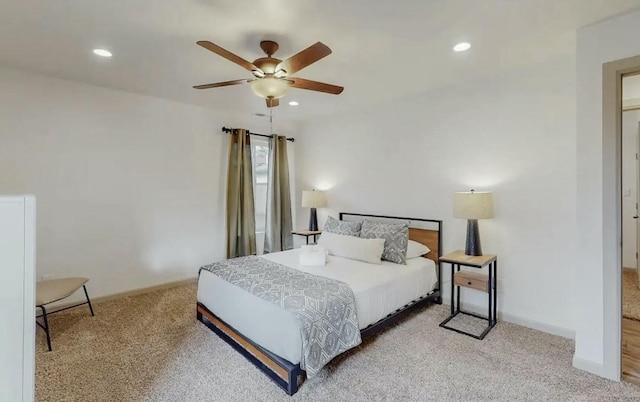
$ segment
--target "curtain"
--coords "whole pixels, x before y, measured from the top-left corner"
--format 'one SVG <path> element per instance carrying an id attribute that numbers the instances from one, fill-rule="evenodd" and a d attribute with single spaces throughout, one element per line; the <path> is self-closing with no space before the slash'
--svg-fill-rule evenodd
<path id="1" fill-rule="evenodd" d="M 227 258 L 231 258 L 256 254 L 255 223 L 252 164 L 250 137 L 248 131 L 243 129 L 234 129 L 230 136 L 230 145 L 228 165 L 226 209 L 226 238 Z"/>
<path id="2" fill-rule="evenodd" d="M 269 172 L 267 192 L 267 205 L 264 253 L 293 249 L 292 222 L 291 201 L 286 137 L 274 135 L 272 137 L 269 156 Z"/>

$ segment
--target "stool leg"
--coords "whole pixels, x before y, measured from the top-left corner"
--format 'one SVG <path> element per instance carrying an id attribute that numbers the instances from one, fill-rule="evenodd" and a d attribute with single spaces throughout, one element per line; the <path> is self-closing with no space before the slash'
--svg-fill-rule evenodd
<path id="1" fill-rule="evenodd" d="M 90 299 L 87 292 L 86 287 L 87 286 L 83 285 L 84 292 L 90 309 L 91 315 L 94 316 L 94 312 L 91 304 Z"/>
<path id="2" fill-rule="evenodd" d="M 41 309 L 43 313 L 44 328 L 46 335 L 47 343 L 49 352 L 53 350 L 52 349 L 50 337 L 50 332 L 46 310 L 44 306 L 40 306 Z"/>

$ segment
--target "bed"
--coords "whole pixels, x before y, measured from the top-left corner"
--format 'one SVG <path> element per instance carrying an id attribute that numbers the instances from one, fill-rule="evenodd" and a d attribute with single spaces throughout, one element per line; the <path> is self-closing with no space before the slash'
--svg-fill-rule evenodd
<path id="1" fill-rule="evenodd" d="M 403 317 L 411 311 L 427 303 L 441 303 L 441 271 L 439 262 L 442 222 L 437 220 L 394 217 L 348 213 L 340 213 L 340 220 L 353 221 L 368 220 L 409 222 L 409 238 L 430 248 L 431 252 L 422 257 L 408 259 L 406 266 L 385 261 L 379 265 L 333 256 L 325 266 L 300 266 L 299 259 L 300 248 L 261 256 L 261 263 L 295 270 L 303 275 L 309 274 L 338 281 L 347 285 L 353 293 L 357 318 L 354 323 L 360 333 L 358 339 L 366 339 Z M 300 329 L 301 321 L 282 307 L 248 292 L 230 279 L 219 276 L 205 269 L 201 269 L 198 284 L 197 319 L 204 324 L 259 368 L 290 395 L 294 394 L 304 379 L 306 373 L 301 367 L 304 347 Z M 229 271 L 243 267 L 243 259 L 227 260 L 232 266 Z"/>

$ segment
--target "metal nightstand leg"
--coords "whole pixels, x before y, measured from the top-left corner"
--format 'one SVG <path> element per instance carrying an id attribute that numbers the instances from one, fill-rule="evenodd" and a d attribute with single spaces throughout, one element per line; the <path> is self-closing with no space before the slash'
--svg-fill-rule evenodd
<path id="1" fill-rule="evenodd" d="M 493 262 L 494 268 L 494 274 L 495 282 L 493 291 L 494 303 L 494 309 L 493 313 L 494 321 L 494 326 L 497 322 L 497 309 L 498 293 L 497 289 L 498 285 L 497 280 L 498 276 L 497 275 L 497 259 Z"/>
<path id="2" fill-rule="evenodd" d="M 460 305 L 461 291 L 460 286 L 456 285 L 456 289 L 457 293 L 456 298 L 456 313 L 458 313 L 462 310 L 460 310 Z M 459 272 L 460 270 L 461 269 L 460 264 L 456 264 L 456 272 Z M 452 281 L 454 280 L 452 276 Z"/>
<path id="3" fill-rule="evenodd" d="M 455 316 L 454 296 L 455 292 L 454 277 L 454 271 L 455 267 L 452 263 L 451 268 L 451 316 Z"/>
<path id="4" fill-rule="evenodd" d="M 490 269 L 493 267 L 493 263 L 489 263 L 489 283 L 486 284 L 489 288 L 489 320 L 489 324 L 490 328 L 493 324 L 493 321 L 495 317 L 493 315 L 493 269 Z"/>

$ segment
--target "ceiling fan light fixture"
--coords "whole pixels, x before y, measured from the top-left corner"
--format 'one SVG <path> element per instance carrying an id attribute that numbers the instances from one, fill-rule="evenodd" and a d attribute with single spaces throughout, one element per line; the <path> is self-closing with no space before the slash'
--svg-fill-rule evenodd
<path id="1" fill-rule="evenodd" d="M 279 78 L 283 78 L 287 76 L 287 74 L 286 70 L 280 69 L 274 73 L 274 77 Z"/>
<path id="2" fill-rule="evenodd" d="M 253 92 L 258 96 L 266 100 L 267 108 L 279 107 L 279 98 L 286 95 L 289 87 L 306 90 L 326 93 L 337 95 L 343 92 L 344 88 L 339 86 L 290 76 L 331 54 L 331 49 L 322 43 L 318 42 L 297 53 L 283 61 L 272 56 L 278 49 L 278 43 L 267 40 L 259 42 L 261 49 L 265 52 L 267 57 L 262 57 L 250 62 L 211 42 L 202 40 L 195 43 L 200 46 L 220 56 L 250 72 L 256 78 L 234 80 L 194 86 L 193 88 L 198 90 L 250 83 Z"/>
<path id="3" fill-rule="evenodd" d="M 266 77 L 251 82 L 251 87 L 253 91 L 256 95 L 266 99 L 267 98 L 272 98 L 277 99 L 285 96 L 289 87 L 289 83 L 287 81 L 271 77 Z"/>

